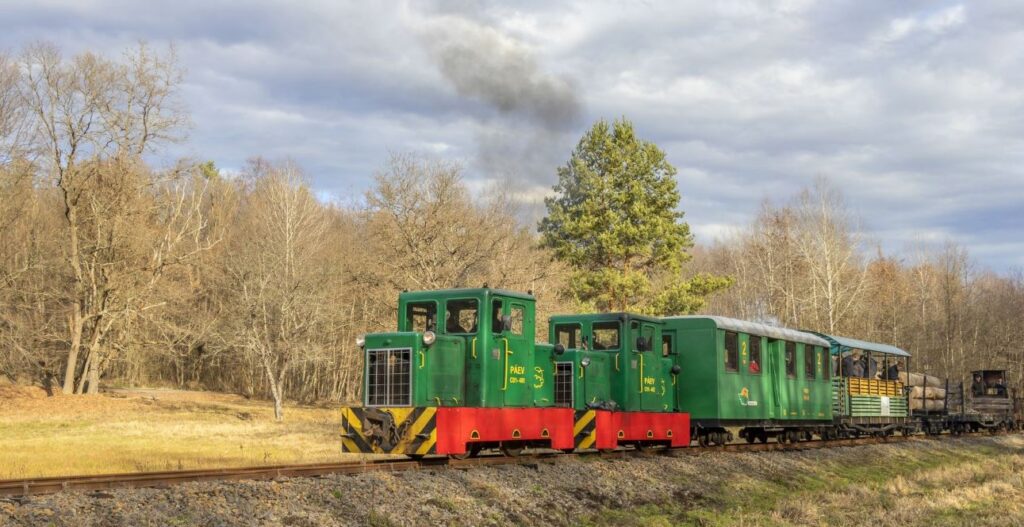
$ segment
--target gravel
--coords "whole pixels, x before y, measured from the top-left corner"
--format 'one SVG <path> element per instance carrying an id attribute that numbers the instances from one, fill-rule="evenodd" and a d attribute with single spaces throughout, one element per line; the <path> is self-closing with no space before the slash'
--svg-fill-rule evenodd
<path id="1" fill-rule="evenodd" d="M 672 502 L 685 506 L 714 506 L 716 489 L 739 478 L 775 478 L 826 462 L 838 462 L 871 456 L 905 457 L 907 450 L 947 451 L 969 445 L 1021 449 L 1024 442 L 1018 435 L 940 440 L 918 440 L 907 443 L 807 451 L 740 454 L 718 453 L 699 455 L 654 455 L 621 459 L 564 459 L 529 465 L 507 465 L 460 470 L 446 469 L 305 478 L 271 481 L 190 483 L 162 489 L 122 489 L 99 492 L 68 492 L 19 500 L 0 500 L 0 525 L 113 526 L 187 525 L 233 526 L 242 525 L 332 526 L 337 525 L 573 525 L 601 510 L 629 508 Z"/>

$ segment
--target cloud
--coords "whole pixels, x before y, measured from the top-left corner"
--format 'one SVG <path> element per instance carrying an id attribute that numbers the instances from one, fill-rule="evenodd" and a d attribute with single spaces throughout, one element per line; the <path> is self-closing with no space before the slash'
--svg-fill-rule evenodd
<path id="1" fill-rule="evenodd" d="M 764 198 L 785 201 L 820 175 L 828 177 L 863 218 L 863 223 L 890 252 L 902 252 L 920 233 L 954 239 L 970 248 L 984 265 L 1001 270 L 1024 265 L 1024 110 L 1024 14 L 1015 0 L 993 2 L 846 0 L 836 2 L 733 0 L 722 2 L 526 2 L 460 1 L 367 3 L 255 1 L 242 8 L 231 2 L 206 0 L 146 4 L 116 0 L 50 0 L 6 6 L 0 25 L 0 49 L 16 49 L 35 39 L 52 39 L 71 53 L 87 49 L 115 55 L 141 38 L 158 47 L 173 41 L 188 72 L 182 94 L 195 122 L 188 141 L 165 154 L 212 159 L 226 170 L 238 169 L 250 155 L 293 158 L 304 166 L 322 196 L 359 197 L 389 152 L 413 150 L 461 161 L 474 188 L 509 182 L 521 201 L 535 208 L 585 129 L 598 118 L 629 117 L 641 137 L 659 143 L 677 169 L 686 217 L 701 243 L 752 220 Z"/>

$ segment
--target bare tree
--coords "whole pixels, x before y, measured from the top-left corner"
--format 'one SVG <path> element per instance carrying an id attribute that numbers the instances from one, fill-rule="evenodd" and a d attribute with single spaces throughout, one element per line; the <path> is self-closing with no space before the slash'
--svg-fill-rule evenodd
<path id="1" fill-rule="evenodd" d="M 329 219 L 322 206 L 316 201 L 298 168 L 290 163 L 271 165 L 258 160 L 250 168 L 254 188 L 239 222 L 246 227 L 233 242 L 231 255 L 228 265 L 231 286 L 238 291 L 240 311 L 245 319 L 238 323 L 238 347 L 253 358 L 264 371 L 274 403 L 275 419 L 282 420 L 286 378 L 293 366 L 321 345 L 319 337 L 329 303 L 325 293 L 323 260 L 326 256 Z"/>

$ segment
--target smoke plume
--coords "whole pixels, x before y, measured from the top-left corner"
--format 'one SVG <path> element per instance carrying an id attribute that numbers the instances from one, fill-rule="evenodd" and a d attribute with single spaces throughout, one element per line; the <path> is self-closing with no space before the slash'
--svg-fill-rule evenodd
<path id="1" fill-rule="evenodd" d="M 530 48 L 521 42 L 493 28 L 459 16 L 441 16 L 434 18 L 422 35 L 439 71 L 460 95 L 481 105 L 476 114 L 479 169 L 490 179 L 509 178 L 537 185 L 552 185 L 555 177 L 555 168 L 567 159 L 574 139 L 572 133 L 580 118 L 582 107 L 571 79 L 544 71 Z"/>

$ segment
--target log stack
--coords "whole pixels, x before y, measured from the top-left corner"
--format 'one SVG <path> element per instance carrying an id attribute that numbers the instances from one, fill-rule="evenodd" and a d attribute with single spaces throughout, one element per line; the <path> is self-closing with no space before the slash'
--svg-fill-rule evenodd
<path id="1" fill-rule="evenodd" d="M 930 412 L 945 410 L 946 389 L 944 389 L 945 381 L 937 377 L 915 373 L 901 373 L 899 375 L 902 382 L 911 388 L 909 401 L 911 410 L 922 410 Z"/>

